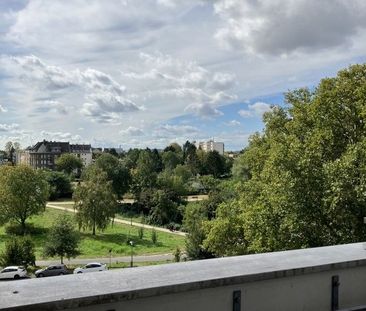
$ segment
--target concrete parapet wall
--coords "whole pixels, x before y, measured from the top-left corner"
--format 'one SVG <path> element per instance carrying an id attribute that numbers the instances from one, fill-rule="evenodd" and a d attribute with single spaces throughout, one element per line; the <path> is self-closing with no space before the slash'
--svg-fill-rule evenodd
<path id="1" fill-rule="evenodd" d="M 366 305 L 366 251 L 361 243 L 344 245 L 225 258 L 111 271 L 96 273 L 0 283 L 0 310 L 56 310 L 127 311 L 131 310 L 148 311 L 183 311 L 205 310 L 216 311 L 233 310 L 237 311 L 294 310 L 332 310 L 332 303 L 338 302 L 338 307 L 333 306 L 333 310 Z M 339 286 L 331 286 L 334 275 L 338 277 Z"/>

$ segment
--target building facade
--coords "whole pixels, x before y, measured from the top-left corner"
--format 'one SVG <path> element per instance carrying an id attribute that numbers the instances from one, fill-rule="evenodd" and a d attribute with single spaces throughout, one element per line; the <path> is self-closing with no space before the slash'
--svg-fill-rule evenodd
<path id="1" fill-rule="evenodd" d="M 89 166 L 92 162 L 92 158 L 91 145 L 83 145 L 79 144 L 75 145 L 71 144 L 68 142 L 64 142 L 48 141 L 44 140 L 44 141 L 36 143 L 33 147 L 29 147 L 22 151 L 17 152 L 16 159 L 16 164 L 21 164 L 28 165 L 36 169 L 47 169 L 54 170 L 57 158 L 63 154 L 70 153 L 81 159 L 84 166 Z"/>
<path id="2" fill-rule="evenodd" d="M 194 142 L 195 145 L 197 149 L 200 149 L 206 152 L 215 151 L 216 151 L 221 155 L 225 154 L 224 153 L 224 143 L 222 142 L 217 142 L 213 140 L 207 140 L 209 141 L 201 142 Z"/>

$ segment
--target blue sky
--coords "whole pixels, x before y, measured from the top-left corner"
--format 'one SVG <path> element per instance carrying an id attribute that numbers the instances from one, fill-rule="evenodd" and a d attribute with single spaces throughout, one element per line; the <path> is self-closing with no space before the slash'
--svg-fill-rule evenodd
<path id="1" fill-rule="evenodd" d="M 227 150 L 239 150 L 247 145 L 249 136 L 263 128 L 262 115 L 274 105 L 283 105 L 283 92 L 300 87 L 314 87 L 323 77 L 335 75 L 338 70 L 351 64 L 364 62 L 366 53 L 366 3 L 362 0 L 184 0 L 75 0 L 71 1 L 53 0 L 0 0 L 0 148 L 9 140 L 18 141 L 25 147 L 43 139 L 61 140 L 82 143 L 90 143 L 94 146 L 153 147 L 161 148 L 174 141 L 182 143 L 188 140 L 203 140 L 211 138 L 224 142 Z"/>

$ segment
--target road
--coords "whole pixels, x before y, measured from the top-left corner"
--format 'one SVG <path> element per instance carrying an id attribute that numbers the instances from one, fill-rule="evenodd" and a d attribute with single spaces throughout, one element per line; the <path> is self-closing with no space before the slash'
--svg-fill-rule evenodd
<path id="1" fill-rule="evenodd" d="M 139 227 L 143 227 L 147 229 L 154 229 L 157 231 L 173 234 L 181 236 L 186 236 L 185 232 L 178 231 L 174 231 L 164 228 L 139 223 L 126 220 L 120 219 L 115 218 L 113 222 L 118 223 Z M 59 206 L 58 207 L 59 203 L 64 204 L 71 204 L 66 202 L 62 203 L 63 202 L 58 202 L 57 205 L 48 202 L 46 206 L 55 209 L 66 211 L 73 213 L 75 213 L 74 209 L 67 208 L 65 207 Z"/>
<path id="2" fill-rule="evenodd" d="M 174 256 L 171 254 L 159 254 L 155 255 L 149 255 L 133 256 L 133 262 L 157 262 L 162 261 L 173 260 Z M 64 265 L 82 265 L 86 264 L 90 262 L 98 262 L 105 263 L 109 264 L 109 257 L 101 257 L 97 258 L 91 258 L 93 259 L 84 258 L 64 259 Z M 60 260 L 40 260 L 35 262 L 37 266 L 46 266 L 60 263 Z M 111 257 L 111 263 L 130 262 L 131 258 L 130 256 L 124 256 L 120 257 Z"/>

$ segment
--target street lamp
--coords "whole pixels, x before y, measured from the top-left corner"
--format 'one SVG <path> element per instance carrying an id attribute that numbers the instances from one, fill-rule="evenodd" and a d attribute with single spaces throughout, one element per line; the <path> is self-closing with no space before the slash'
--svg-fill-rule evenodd
<path id="1" fill-rule="evenodd" d="M 134 243 L 131 239 L 129 243 L 131 247 L 131 256 L 130 267 L 133 267 L 133 251 Z"/>

